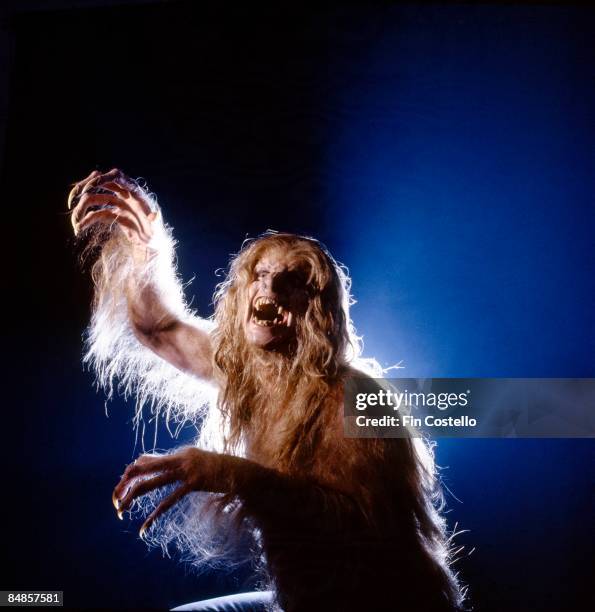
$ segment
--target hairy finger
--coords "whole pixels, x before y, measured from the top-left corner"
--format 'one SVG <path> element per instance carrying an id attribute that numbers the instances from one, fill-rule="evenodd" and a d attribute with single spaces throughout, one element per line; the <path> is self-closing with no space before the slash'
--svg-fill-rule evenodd
<path id="1" fill-rule="evenodd" d="M 82 187 L 79 194 L 81 196 L 88 192 L 101 186 L 103 183 L 108 182 L 113 180 L 119 176 L 119 171 L 113 170 L 108 173 L 99 174 L 89 179 Z"/>
<path id="2" fill-rule="evenodd" d="M 90 177 L 79 183 L 73 188 L 69 197 L 69 208 L 75 208 L 87 193 L 102 193 L 97 191 L 98 187 L 98 181 L 101 177 L 101 173 L 93 173 Z"/>
<path id="3" fill-rule="evenodd" d="M 150 204 L 148 196 L 144 189 L 135 182 L 128 178 L 120 179 L 117 177 L 105 181 L 103 176 L 98 179 L 97 187 L 118 193 L 122 197 L 135 202 L 139 205 L 143 213 L 147 215 L 154 212 Z"/>
<path id="4" fill-rule="evenodd" d="M 79 197 L 83 187 L 86 183 L 88 181 L 100 174 L 98 170 L 95 170 L 82 180 L 75 183 L 69 193 L 67 203 L 68 209 L 72 208 L 73 204 L 75 204 L 74 200 Z"/>
<path id="5" fill-rule="evenodd" d="M 144 479 L 138 478 L 132 481 L 123 497 L 115 499 L 119 502 L 117 506 L 118 514 L 119 518 L 122 519 L 122 513 L 128 510 L 135 499 L 155 489 L 162 487 L 178 480 L 177 473 L 166 472 L 152 478 Z"/>
<path id="6" fill-rule="evenodd" d="M 118 195 L 124 199 L 130 197 L 133 188 L 116 181 L 112 180 L 105 182 L 97 182 L 88 189 L 86 191 L 100 190 L 104 191 L 108 191 L 114 193 Z"/>
<path id="7" fill-rule="evenodd" d="M 136 183 L 127 177 L 119 169 L 113 169 L 105 173 L 95 173 L 80 183 L 79 182 L 76 198 L 81 198 L 84 194 L 99 188 L 106 183 L 116 181 L 120 183 L 122 187 L 130 191 L 136 189 L 137 185 Z"/>
<path id="8" fill-rule="evenodd" d="M 121 170 L 115 168 L 105 173 L 100 174 L 87 181 L 86 185 L 83 188 L 82 192 L 99 187 L 106 188 L 108 183 L 112 185 L 114 190 L 122 189 L 131 194 L 146 195 L 144 191 L 140 186 L 138 182 L 124 174 Z M 148 206 L 148 202 L 145 202 L 148 208 L 150 213 L 150 207 Z"/>
<path id="9" fill-rule="evenodd" d="M 151 222 L 155 219 L 157 213 L 153 212 L 151 208 L 145 200 L 140 196 L 132 195 L 130 191 L 120 186 L 114 182 L 109 182 L 102 185 L 101 189 L 111 191 L 113 195 L 104 193 L 97 193 L 91 189 L 82 193 L 74 210 L 73 215 L 73 223 L 81 218 L 90 206 L 105 204 L 111 204 L 130 211 L 136 218 L 138 223 L 143 226 L 143 231 L 147 234 L 152 234 Z"/>
<path id="10" fill-rule="evenodd" d="M 177 470 L 180 466 L 180 458 L 175 454 L 158 455 L 144 454 L 138 457 L 134 464 L 134 466 L 145 472 L 159 471 L 161 472 Z"/>
<path id="11" fill-rule="evenodd" d="M 132 224 L 131 229 L 139 234 L 146 243 L 151 239 L 153 232 L 151 224 L 152 218 L 139 211 L 138 206 L 134 206 L 134 202 L 125 200 L 117 195 L 101 194 L 97 194 L 90 192 L 86 192 L 81 198 L 73 212 L 71 220 L 76 235 L 82 230 L 84 225 L 89 225 L 86 221 L 101 221 L 105 222 L 109 220 L 108 215 L 89 217 L 86 212 L 93 206 L 109 206 L 110 208 L 105 208 L 101 210 L 109 211 L 113 214 L 117 214 L 124 219 L 128 219 Z M 124 220 L 122 225 L 128 226 Z"/>
<path id="12" fill-rule="evenodd" d="M 135 189 L 139 186 L 136 181 L 126 175 L 124 172 L 117 168 L 114 168 L 109 171 L 102 174 L 95 179 L 98 186 L 108 182 L 117 182 L 125 188 L 126 188 L 130 191 Z"/>
<path id="13" fill-rule="evenodd" d="M 150 226 L 147 222 L 139 222 L 139 219 L 134 214 L 127 210 L 116 207 L 90 211 L 79 223 L 75 225 L 75 234 L 78 234 L 97 222 L 106 225 L 119 224 L 124 230 L 129 240 L 136 242 L 136 237 L 143 243 L 148 244 L 152 236 L 152 230 Z"/>
<path id="14" fill-rule="evenodd" d="M 118 509 L 120 505 L 120 500 L 123 496 L 125 491 L 130 485 L 131 481 L 140 476 L 146 476 L 158 473 L 165 473 L 169 474 L 176 473 L 180 466 L 178 459 L 174 456 L 169 455 L 161 456 L 141 455 L 135 462 L 127 466 L 118 485 L 114 489 L 112 499 L 114 506 Z"/>
<path id="15" fill-rule="evenodd" d="M 145 521 L 141 527 L 139 534 L 142 539 L 145 533 L 159 516 L 163 514 L 168 510 L 187 494 L 192 490 L 187 485 L 183 485 L 163 500 L 160 503 Z"/>
<path id="16" fill-rule="evenodd" d="M 90 207 L 97 206 L 101 207 L 110 206 L 124 206 L 124 201 L 113 195 L 105 194 L 85 193 L 79 200 L 72 213 L 71 220 L 72 224 L 75 229 L 87 212 Z"/>
<path id="17" fill-rule="evenodd" d="M 121 197 L 127 207 L 138 219 L 139 223 L 142 223 L 147 233 L 150 230 L 151 222 L 156 218 L 157 214 L 153 209 L 149 203 L 144 192 L 140 187 L 132 190 L 125 187 L 114 181 L 101 183 L 101 189 L 109 190 Z"/>
<path id="18" fill-rule="evenodd" d="M 136 221 L 135 217 L 129 212 L 123 210 L 101 209 L 103 210 L 91 211 L 87 214 L 75 228 L 75 232 L 78 234 L 96 223 L 101 223 L 107 225 L 119 224 L 124 228 L 129 229 L 132 233 L 137 235 L 146 243 L 150 242 L 151 236 L 146 234 Z"/>

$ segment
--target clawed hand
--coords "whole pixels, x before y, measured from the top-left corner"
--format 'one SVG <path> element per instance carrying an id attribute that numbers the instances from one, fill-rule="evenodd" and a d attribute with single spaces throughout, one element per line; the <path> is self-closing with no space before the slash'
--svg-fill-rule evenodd
<path id="1" fill-rule="evenodd" d="M 138 246 L 148 244 L 153 234 L 152 223 L 159 213 L 152 208 L 145 191 L 135 182 L 118 169 L 113 169 L 106 173 L 95 171 L 72 187 L 68 197 L 68 208 L 72 210 L 71 220 L 75 234 L 78 235 L 91 226 L 98 223 L 108 225 L 118 224 L 131 243 Z"/>
<path id="2" fill-rule="evenodd" d="M 156 489 L 176 482 L 181 483 L 172 493 L 162 500 L 145 521 L 140 530 L 141 537 L 157 518 L 168 510 L 190 492 L 199 490 L 223 492 L 221 473 L 226 456 L 194 448 L 186 448 L 171 455 L 142 455 L 133 463 L 127 467 L 120 481 L 113 491 L 112 500 L 121 520 L 125 511 L 129 510 L 135 499 Z"/>

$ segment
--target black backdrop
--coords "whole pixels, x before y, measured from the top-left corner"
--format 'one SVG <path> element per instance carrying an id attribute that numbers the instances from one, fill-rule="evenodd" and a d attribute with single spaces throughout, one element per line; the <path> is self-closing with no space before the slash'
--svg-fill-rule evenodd
<path id="1" fill-rule="evenodd" d="M 105 419 L 101 396 L 93 394 L 90 375 L 80 370 L 81 334 L 88 319 L 91 293 L 87 277 L 80 274 L 64 205 L 69 183 L 96 168 L 121 167 L 134 176 L 147 176 L 180 240 L 181 270 L 185 279 L 202 270 L 192 285 L 196 308 L 208 314 L 215 273 L 245 236 L 270 228 L 313 234 L 331 245 L 340 244 L 340 217 L 328 215 L 329 197 L 323 154 L 336 119 L 325 102 L 350 74 L 332 70 L 331 54 L 359 73 L 359 44 L 383 25 L 384 11 L 362 23 L 358 12 L 329 7 L 311 11 L 293 8 L 226 7 L 192 2 L 16 14 L 8 24 L 16 40 L 10 87 L 10 110 L 3 180 L 3 250 L 5 297 L 4 334 L 8 367 L 3 390 L 3 474 L 9 478 L 3 490 L 3 588 L 64 589 L 67 606 L 163 607 L 251 585 L 248 573 L 196 578 L 179 565 L 145 549 L 135 536 L 135 526 L 115 521 L 109 493 L 124 465 L 132 459 L 131 407 L 114 400 Z M 591 549 L 583 527 L 589 516 L 588 497 L 578 493 L 573 516 L 551 516 L 523 539 L 524 553 L 508 548 L 512 540 L 496 541 L 490 526 L 503 513 L 527 517 L 527 499 L 542 496 L 545 479 L 533 484 L 529 472 L 508 491 L 505 477 L 492 485 L 501 489 L 501 507 L 470 507 L 484 518 L 466 543 L 479 548 L 479 555 L 460 562 L 479 610 L 571 609 L 570 601 L 587 582 Z M 514 474 L 516 461 L 547 462 L 547 442 L 535 442 L 516 449 L 477 443 L 476 448 L 492 457 L 503 473 Z M 593 449 L 586 441 L 555 449 L 567 456 L 567 468 L 577 474 L 572 486 L 587 487 L 589 478 L 583 471 Z M 562 561 L 547 546 L 553 530 L 566 542 Z M 556 584 L 543 585 L 543 573 L 560 577 Z M 469 480 L 470 489 L 489 486 Z M 348 259 L 349 249 L 342 244 L 342 258 Z M 162 435 L 159 446 L 172 444 Z M 466 468 L 463 460 L 452 472 Z"/>

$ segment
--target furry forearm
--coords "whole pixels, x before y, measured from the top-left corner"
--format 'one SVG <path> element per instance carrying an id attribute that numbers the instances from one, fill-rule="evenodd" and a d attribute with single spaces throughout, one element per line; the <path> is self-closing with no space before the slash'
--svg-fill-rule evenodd
<path id="1" fill-rule="evenodd" d="M 243 502 L 244 512 L 259 522 L 268 523 L 285 524 L 290 520 L 295 526 L 299 521 L 311 527 L 315 526 L 327 530 L 337 530 L 362 523 L 364 517 L 355 498 L 348 493 L 317 482 L 309 478 L 285 474 L 245 459 L 230 457 L 233 463 L 232 480 L 228 485 L 229 491 Z"/>
<path id="2" fill-rule="evenodd" d="M 210 324 L 193 316 L 186 306 L 181 285 L 174 264 L 174 242 L 170 230 L 159 217 L 154 223 L 154 236 L 144 253 L 137 247 L 132 246 L 116 227 L 103 247 L 92 273 L 95 286 L 95 298 L 91 323 L 87 333 L 85 361 L 96 371 L 98 383 L 112 395 L 116 381 L 125 396 L 134 394 L 138 397 L 136 423 L 140 422 L 142 405 L 149 402 L 154 413 L 164 408 L 168 416 L 173 412 L 174 417 L 195 419 L 201 416 L 213 393 L 212 388 L 190 375 L 177 369 L 154 352 L 146 334 L 173 320 L 183 322 L 188 328 L 208 332 Z"/>
<path id="3" fill-rule="evenodd" d="M 139 341 L 151 348 L 159 335 L 172 329 L 180 321 L 164 305 L 158 290 L 153 283 L 142 282 L 142 271 L 140 280 L 138 275 L 133 272 L 128 279 L 126 290 L 126 295 L 129 319 L 134 332 Z"/>

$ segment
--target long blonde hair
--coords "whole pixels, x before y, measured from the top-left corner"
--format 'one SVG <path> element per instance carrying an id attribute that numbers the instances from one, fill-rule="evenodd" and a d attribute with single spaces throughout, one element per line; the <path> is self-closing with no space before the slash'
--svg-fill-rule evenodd
<path id="1" fill-rule="evenodd" d="M 227 278 L 218 288 L 215 297 L 214 361 L 220 383 L 219 404 L 229 428 L 226 443 L 227 451 L 234 452 L 244 441 L 244 435 L 257 421 L 260 432 L 271 423 L 266 412 L 266 397 L 274 384 L 276 395 L 275 413 L 284 417 L 285 436 L 273 451 L 271 459 L 278 469 L 293 470 L 304 468 L 324 424 L 323 405 L 329 393 L 362 349 L 349 315 L 350 297 L 350 281 L 345 271 L 332 257 L 319 241 L 291 234 L 269 232 L 246 244 L 239 254 L 232 260 Z M 264 255 L 273 250 L 281 250 L 300 262 L 307 273 L 306 288 L 309 300 L 306 312 L 296 320 L 296 341 L 287 357 L 251 347 L 246 341 L 243 328 L 247 304 L 247 287 L 252 280 L 255 266 Z"/>
<path id="2" fill-rule="evenodd" d="M 252 436 L 260 440 L 258 461 L 287 473 L 307 472 L 330 483 L 334 479 L 352 482 L 364 513 L 377 514 L 376 521 L 382 521 L 385 514 L 408 512 L 416 520 L 413 529 L 444 590 L 455 603 L 462 598 L 457 581 L 448 566 L 453 552 L 444 519 L 440 516 L 441 496 L 431 445 L 423 438 L 357 441 L 369 462 L 380 469 L 361 467 L 359 473 L 350 473 L 353 449 L 337 443 L 333 429 L 336 412 L 329 410 L 346 376 L 356 370 L 380 379 L 383 372 L 374 359 L 361 359 L 362 344 L 350 319 L 350 280 L 345 269 L 336 262 L 321 243 L 311 238 L 270 232 L 245 244 L 239 254 L 232 259 L 226 280 L 220 284 L 214 297 L 215 309 L 213 320 L 198 319 L 188 308 L 175 268 L 174 245 L 171 230 L 159 218 L 155 228 L 159 254 L 142 273 L 142 283 L 152 283 L 172 313 L 211 334 L 214 347 L 214 364 L 220 390 L 174 368 L 139 343 L 129 324 L 126 297 L 127 280 L 133 272 L 129 246 L 117 227 L 95 242 L 102 250 L 93 270 L 95 293 L 93 317 L 88 333 L 85 361 L 95 369 L 98 383 L 110 396 L 116 387 L 137 399 L 136 424 L 143 424 L 143 405 L 148 405 L 152 420 L 161 412 L 182 424 L 189 419 L 203 426 L 196 444 L 202 447 L 238 455 L 245 454 L 246 437 Z M 258 260 L 270 249 L 281 249 L 300 259 L 307 271 L 308 307 L 296 323 L 296 341 L 288 356 L 253 348 L 246 341 L 243 327 L 247 310 L 247 288 Z M 226 525 L 234 522 L 234 513 L 217 511 L 222 508 L 210 494 L 197 492 L 187 496 L 151 529 L 146 539 L 167 551 L 171 544 L 198 569 L 230 564 Z M 146 516 L 162 498 L 163 492 L 157 491 L 142 498 L 138 506 Z M 378 496 L 385 501 L 379 508 Z"/>
<path id="3" fill-rule="evenodd" d="M 345 269 L 336 262 L 321 243 L 313 239 L 290 234 L 267 233 L 249 243 L 232 259 L 227 277 L 215 294 L 214 364 L 220 384 L 218 404 L 228 428 L 224 450 L 234 453 L 245 443 L 247 435 L 263 442 L 257 446 L 256 459 L 278 470 L 294 474 L 307 473 L 316 480 L 347 488 L 357 499 L 361 510 L 372 526 L 381 528 L 385 521 L 403 526 L 412 520 L 410 527 L 419 554 L 429 568 L 429 578 L 455 607 L 461 604 L 463 594 L 455 576 L 449 567 L 454 550 L 441 511 L 444 502 L 435 467 L 432 444 L 412 430 L 411 437 L 391 440 L 355 440 L 351 444 L 337 443 L 337 402 L 347 377 L 356 371 L 381 379 L 383 373 L 375 360 L 361 360 L 362 345 L 350 317 L 350 280 Z M 245 339 L 244 326 L 248 309 L 248 288 L 259 260 L 276 249 L 301 262 L 307 273 L 306 290 L 310 299 L 305 314 L 296 321 L 296 341 L 288 356 L 252 347 Z M 366 455 L 367 460 L 350 474 L 354 453 Z"/>

